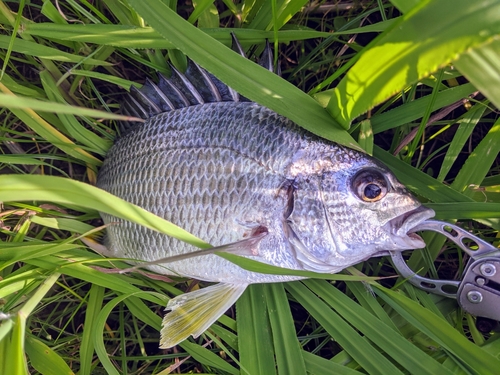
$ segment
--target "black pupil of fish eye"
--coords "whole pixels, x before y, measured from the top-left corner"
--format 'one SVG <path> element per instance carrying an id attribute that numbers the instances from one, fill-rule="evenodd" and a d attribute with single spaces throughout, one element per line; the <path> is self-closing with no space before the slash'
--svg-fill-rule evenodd
<path id="1" fill-rule="evenodd" d="M 371 183 L 370 182 L 364 189 L 364 193 L 365 197 L 369 199 L 374 199 L 381 195 L 382 189 L 378 185 Z"/>

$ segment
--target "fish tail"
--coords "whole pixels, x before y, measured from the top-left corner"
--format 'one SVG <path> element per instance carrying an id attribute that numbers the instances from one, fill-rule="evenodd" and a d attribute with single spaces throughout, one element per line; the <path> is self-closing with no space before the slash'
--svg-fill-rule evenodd
<path id="1" fill-rule="evenodd" d="M 167 305 L 166 310 L 172 310 L 165 315 L 162 324 L 160 346 L 162 349 L 173 347 L 187 338 L 191 335 L 196 338 L 212 325 L 219 317 L 231 307 L 246 289 L 247 284 L 236 284 L 220 283 L 178 296 L 170 300 Z"/>

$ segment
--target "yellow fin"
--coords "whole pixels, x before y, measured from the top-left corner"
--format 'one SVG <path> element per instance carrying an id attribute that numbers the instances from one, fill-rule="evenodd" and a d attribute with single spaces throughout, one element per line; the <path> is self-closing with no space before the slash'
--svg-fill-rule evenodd
<path id="1" fill-rule="evenodd" d="M 178 296 L 170 300 L 167 305 L 166 310 L 172 310 L 165 315 L 162 324 L 160 344 L 160 348 L 164 349 L 172 347 L 183 341 L 191 335 L 196 338 L 212 325 L 218 318 L 232 306 L 245 290 L 248 284 L 236 284 L 220 283 Z"/>

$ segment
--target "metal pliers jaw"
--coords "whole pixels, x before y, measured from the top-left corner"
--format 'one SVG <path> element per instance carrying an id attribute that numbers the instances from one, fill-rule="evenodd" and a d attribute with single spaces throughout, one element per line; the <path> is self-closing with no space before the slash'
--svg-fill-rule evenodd
<path id="1" fill-rule="evenodd" d="M 426 220 L 413 229 L 412 232 L 431 230 L 442 234 L 455 243 L 470 256 L 469 260 L 460 281 L 430 279 L 418 275 L 408 267 L 401 252 L 390 252 L 395 267 L 401 276 L 407 279 L 410 283 L 423 290 L 440 295 L 452 298 L 456 298 L 460 306 L 467 312 L 475 316 L 500 321 L 500 250 L 490 244 L 455 225 L 435 220 Z M 467 243 L 473 243 L 474 248 L 469 247 Z"/>

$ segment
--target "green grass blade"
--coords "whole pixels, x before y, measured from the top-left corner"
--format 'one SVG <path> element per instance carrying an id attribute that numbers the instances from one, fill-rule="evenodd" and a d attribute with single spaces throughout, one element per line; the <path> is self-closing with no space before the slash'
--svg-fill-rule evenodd
<path id="1" fill-rule="evenodd" d="M 72 138 L 79 143 L 88 147 L 90 151 L 104 156 L 109 148 L 111 147 L 111 142 L 99 136 L 93 132 L 87 129 L 79 123 L 75 116 L 57 111 L 56 111 L 59 118 L 64 126 L 65 129 Z M 45 71 L 40 73 L 40 77 L 48 98 L 52 101 L 65 105 L 68 105 L 65 100 L 56 83 L 48 72 Z"/>
<path id="2" fill-rule="evenodd" d="M 500 217 L 500 203 L 465 202 L 459 203 L 427 203 L 426 205 L 436 211 L 436 216 L 441 220 L 450 220 L 473 219 L 483 219 Z"/>
<path id="3" fill-rule="evenodd" d="M 108 318 L 111 312 L 119 303 L 123 301 L 131 295 L 126 294 L 116 297 L 107 303 L 101 310 L 97 316 L 97 319 L 93 322 L 94 328 L 92 335 L 93 344 L 97 355 L 101 363 L 106 371 L 108 375 L 120 375 L 120 373 L 113 364 L 110 359 L 105 347 L 103 334 L 105 325 Z"/>
<path id="4" fill-rule="evenodd" d="M 0 186 L 3 186 L 0 196 L 0 201 L 24 201 L 41 200 L 86 207 L 137 223 L 200 247 L 209 247 L 209 245 L 175 225 L 137 206 L 133 205 L 102 190 L 90 185 L 73 180 L 50 176 L 8 175 L 2 175 L 0 179 Z"/>
<path id="5" fill-rule="evenodd" d="M 125 116 L 88 108 L 74 106 L 60 103 L 43 101 L 27 97 L 23 97 L 0 93 L 0 101 L 4 107 L 11 109 L 14 113 L 14 109 L 31 109 L 36 111 L 51 112 L 62 114 L 72 114 L 80 116 L 86 116 L 105 119 L 123 120 L 125 121 L 134 120 L 138 120 L 138 119 Z"/>
<path id="6" fill-rule="evenodd" d="M 94 344 L 92 338 L 94 323 L 97 320 L 100 309 L 103 304 L 104 296 L 104 288 L 96 284 L 93 283 L 88 293 L 88 300 L 86 308 L 84 325 L 83 326 L 83 330 L 79 354 L 80 354 L 80 375 L 91 375 L 94 349 Z"/>
<path id="7" fill-rule="evenodd" d="M 325 301 L 332 308 L 353 326 L 359 330 L 372 342 L 386 353 L 391 358 L 396 361 L 408 371 L 422 375 L 432 375 L 436 374 L 451 375 L 441 364 L 431 358 L 412 344 L 397 331 L 393 330 L 393 325 L 387 325 L 367 311 L 333 286 L 322 280 L 307 280 L 303 283 Z M 407 355 L 411 352 L 411 356 Z"/>
<path id="8" fill-rule="evenodd" d="M 186 340 L 182 343 L 180 345 L 183 349 L 187 351 L 190 355 L 198 361 L 208 366 L 214 367 L 222 370 L 230 374 L 239 375 L 240 373 L 238 370 L 229 364 L 220 357 L 203 347 L 199 345 L 194 344 Z"/>
<path id="9" fill-rule="evenodd" d="M 466 189 L 471 185 L 480 185 L 483 180 L 486 176 L 492 165 L 495 161 L 500 151 L 500 121 L 497 121 L 484 137 L 467 159 L 462 168 L 453 182 L 451 187 L 467 196 L 473 196 L 473 191 Z"/>
<path id="10" fill-rule="evenodd" d="M 276 374 L 276 365 L 274 357 L 274 351 L 272 343 L 272 337 L 265 292 L 264 285 L 258 284 L 250 285 L 236 303 L 236 309 L 237 313 L 236 317 L 238 332 L 238 349 L 241 367 L 241 373 L 250 375 L 257 374 Z"/>
<path id="11" fill-rule="evenodd" d="M 500 366 L 500 361 L 475 345 L 453 328 L 448 322 L 401 294 L 378 286 L 374 284 L 377 295 L 381 298 L 401 315 L 410 323 L 447 349 L 451 353 L 460 361 L 466 364 L 471 372 L 478 375 L 491 374 L 496 374 Z"/>
<path id="12" fill-rule="evenodd" d="M 123 25 L 106 25 L 102 24 L 96 25 L 63 25 L 48 23 L 31 23 L 25 25 L 25 33 L 46 38 L 53 40 L 74 41 L 127 48 L 143 48 L 172 49 L 177 48 L 174 44 L 164 38 L 151 27 L 139 27 Z M 262 43 L 267 39 L 274 40 L 274 33 L 270 31 L 251 29 L 225 28 L 202 29 L 206 34 L 226 45 L 231 46 L 230 32 L 238 33 L 238 38 L 243 45 Z M 330 33 L 305 29 L 307 30 L 278 30 L 278 38 L 280 42 L 287 42 L 314 38 L 329 37 Z M 365 32 L 377 31 L 379 28 L 368 28 Z"/>
<path id="13" fill-rule="evenodd" d="M 380 133 L 389 129 L 395 128 L 404 124 L 410 123 L 422 117 L 422 113 L 429 105 L 431 99 L 429 95 L 417 99 L 380 114 L 374 115 L 371 119 L 374 134 Z M 431 110 L 434 111 L 447 106 L 464 98 L 473 93 L 476 89 L 472 84 L 468 83 L 459 86 L 440 91 L 437 96 L 433 106 L 431 106 Z"/>
<path id="14" fill-rule="evenodd" d="M 306 366 L 307 372 L 314 375 L 360 375 L 364 373 L 355 370 L 345 366 L 343 366 L 334 362 L 313 354 L 306 351 L 302 351 L 302 355 Z"/>
<path id="15" fill-rule="evenodd" d="M 29 98 L 22 98 L 10 95 L 0 94 L 0 100 L 12 113 L 43 138 L 69 155 L 77 159 L 94 166 L 101 164 L 101 161 L 78 146 L 63 134 L 61 133 L 42 118 L 31 108 L 33 106 L 47 109 L 48 103 Z M 57 106 L 62 104 L 55 103 Z M 2 85 L 0 81 L 0 89 Z"/>
<path id="16" fill-rule="evenodd" d="M 112 66 L 112 63 L 104 61 L 77 55 L 61 51 L 61 50 L 30 41 L 20 39 L 16 39 L 12 47 L 14 52 L 20 53 L 25 55 L 38 57 L 50 60 L 72 63 L 81 63 L 83 62 L 88 65 L 105 66 Z M 11 38 L 4 35 L 0 35 L 0 49 L 7 49 Z"/>
<path id="17" fill-rule="evenodd" d="M 60 356 L 48 346 L 38 339 L 30 335 L 28 335 L 26 339 L 26 352 L 30 361 L 30 365 L 43 375 L 73 375 L 74 373 Z"/>
<path id="18" fill-rule="evenodd" d="M 306 278 L 314 278 L 332 280 L 364 281 L 372 281 L 376 279 L 372 277 L 340 274 L 322 273 L 318 273 L 310 271 L 305 271 L 283 268 L 267 264 L 251 259 L 246 258 L 235 254 L 218 252 L 216 254 L 230 261 L 247 270 L 266 274 L 298 276 Z"/>
<path id="19" fill-rule="evenodd" d="M 246 97 L 275 111 L 285 116 L 306 129 L 320 136 L 355 149 L 359 149 L 358 145 L 347 132 L 337 127 L 325 110 L 313 99 L 309 96 L 271 72 L 239 55 L 185 21 L 163 3 L 152 0 L 130 0 L 129 2 L 146 21 L 156 30 L 179 49 L 222 81 Z"/>
<path id="20" fill-rule="evenodd" d="M 13 319 L 14 325 L 10 336 L 10 342 L 8 343 L 6 356 L 3 358 L 8 358 L 8 360 L 3 360 L 4 364 L 4 375 L 9 375 L 13 374 L 20 375 L 27 375 L 29 374 L 25 357 L 25 349 L 24 345 L 25 337 L 25 331 L 26 317 L 16 314 Z"/>
<path id="21" fill-rule="evenodd" d="M 321 325 L 344 349 L 348 353 L 357 361 L 362 368 L 372 375 L 384 375 L 389 374 L 393 375 L 400 374 L 404 374 L 396 367 L 372 345 L 367 341 L 343 319 L 318 297 L 298 281 L 286 284 L 286 288 L 298 302 L 300 302 Z"/>
<path id="22" fill-rule="evenodd" d="M 306 374 L 306 367 L 302 355 L 302 351 L 297 338 L 295 328 L 294 321 L 290 310 L 290 306 L 282 283 L 273 283 L 262 286 L 267 300 L 267 308 L 272 329 L 272 337 L 274 344 L 274 350 L 276 354 L 276 360 L 278 367 L 278 373 L 281 375 L 294 374 Z"/>
<path id="23" fill-rule="evenodd" d="M 447 151 L 437 179 L 439 181 L 443 181 L 455 162 L 457 158 L 475 127 L 482 117 L 486 108 L 485 104 L 479 103 L 472 107 L 459 124 L 459 126 Z"/>
<path id="24" fill-rule="evenodd" d="M 374 150 L 374 156 L 388 166 L 395 174 L 400 181 L 410 189 L 418 194 L 427 198 L 434 202 L 471 202 L 472 199 L 441 183 L 425 173 L 398 159 L 375 145 Z"/>
<path id="25" fill-rule="evenodd" d="M 432 1 L 428 0 L 419 3 L 376 39 L 364 50 L 360 58 L 334 90 L 328 109 L 334 118 L 345 127 L 356 117 L 400 91 L 406 86 L 414 83 L 456 59 L 468 51 L 481 49 L 485 41 L 500 33 L 500 3 L 495 0 L 472 2 L 468 0 L 452 0 Z M 446 21 L 442 22 L 442 14 L 447 14 Z M 485 14 L 492 15 L 484 18 Z M 453 8 L 453 12 L 448 11 Z"/>
<path id="26" fill-rule="evenodd" d="M 455 66 L 492 102 L 498 107 L 500 107 L 500 42 L 496 37 L 491 37 L 488 41 L 479 48 L 471 49 L 464 54 L 455 62 Z"/>

